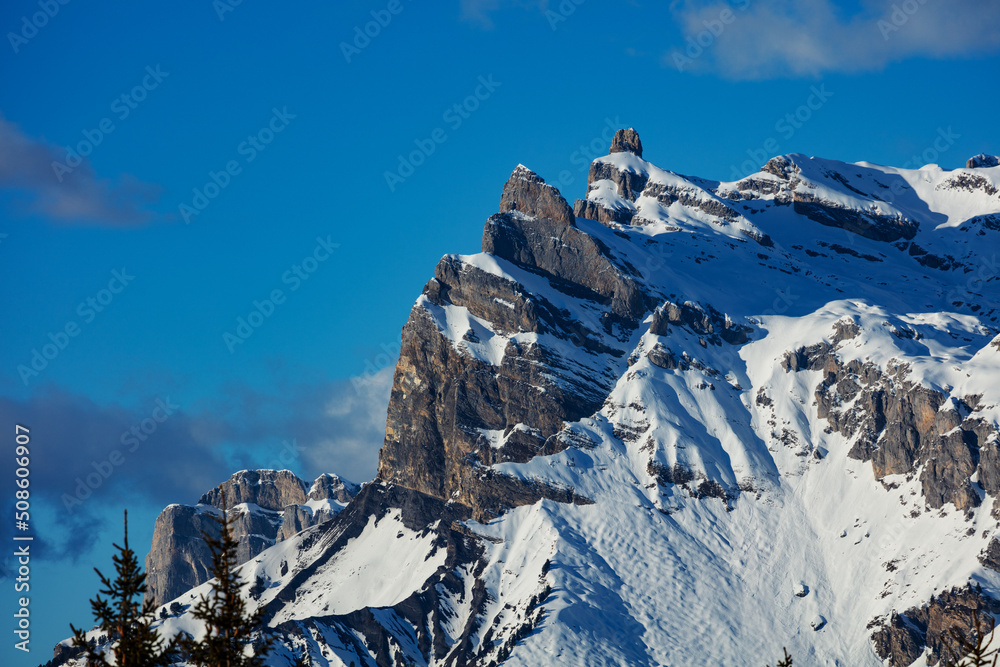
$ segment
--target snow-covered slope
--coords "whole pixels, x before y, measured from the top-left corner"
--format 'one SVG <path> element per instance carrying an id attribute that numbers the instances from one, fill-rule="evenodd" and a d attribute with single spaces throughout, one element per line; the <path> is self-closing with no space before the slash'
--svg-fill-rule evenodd
<path id="1" fill-rule="evenodd" d="M 857 666 L 935 662 L 950 624 L 967 631 L 973 610 L 996 611 L 1000 592 L 1000 446 L 996 437 L 1000 416 L 1000 167 L 902 169 L 789 155 L 774 158 L 753 177 L 727 183 L 678 175 L 645 161 L 636 133 L 620 131 L 609 155 L 592 163 L 587 196 L 571 209 L 558 192 L 522 165 L 515 170 L 484 232 L 483 254 L 445 256 L 411 312 L 396 373 L 378 476 L 336 518 L 266 550 L 243 568 L 282 645 L 272 665 L 306 654 L 313 665 L 764 665 L 787 646 L 802 664 Z M 198 631 L 185 613 L 163 622 L 164 631 Z M 188 605 L 198 588 L 178 599 Z"/>
<path id="2" fill-rule="evenodd" d="M 223 492 L 233 525 L 233 536 L 237 543 L 237 563 L 244 563 L 266 549 L 307 527 L 327 521 L 338 513 L 359 491 L 357 485 L 330 474 L 323 474 L 310 485 L 287 470 L 246 470 L 235 473 L 218 487 L 203 495 L 196 505 L 173 504 L 164 509 L 155 522 L 151 549 L 145 561 L 147 590 L 145 598 L 159 606 L 183 592 L 208 580 L 211 567 L 211 554 L 201 534 L 218 535 L 217 517 L 221 515 Z"/>

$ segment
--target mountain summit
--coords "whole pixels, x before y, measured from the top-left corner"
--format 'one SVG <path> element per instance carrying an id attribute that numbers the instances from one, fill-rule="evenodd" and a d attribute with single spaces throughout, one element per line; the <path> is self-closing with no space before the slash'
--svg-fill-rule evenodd
<path id="1" fill-rule="evenodd" d="M 500 210 L 486 221 L 481 254 L 443 256 L 409 313 L 395 374 L 377 475 L 336 516 L 273 545 L 242 566 L 285 658 L 307 655 L 312 665 L 613 665 L 762 664 L 786 645 L 803 664 L 904 666 L 937 662 L 950 627 L 968 634 L 974 612 L 1000 612 L 1000 344 L 1000 168 L 982 159 L 964 169 L 900 169 L 863 162 L 852 164 L 795 154 L 774 157 L 756 173 L 733 183 L 685 176 L 648 163 L 635 130 L 620 130 L 608 154 L 591 163 L 586 194 L 571 207 L 558 190 L 519 164 L 502 190 Z M 205 585 L 177 597 L 181 612 L 161 621 L 165 633 L 195 627 L 187 610 Z"/>
<path id="2" fill-rule="evenodd" d="M 638 134 L 633 128 L 617 130 L 613 138 L 609 153 L 629 152 L 641 158 L 642 156 L 642 144 Z"/>

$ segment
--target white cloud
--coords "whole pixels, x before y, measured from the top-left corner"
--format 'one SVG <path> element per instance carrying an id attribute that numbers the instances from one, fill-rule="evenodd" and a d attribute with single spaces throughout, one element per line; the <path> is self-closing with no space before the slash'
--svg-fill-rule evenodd
<path id="1" fill-rule="evenodd" d="M 362 376 L 334 386 L 325 406 L 325 422 L 329 430 L 328 436 L 318 438 L 316 442 L 302 452 L 302 461 L 308 471 L 317 476 L 324 472 L 333 472 L 356 482 L 367 482 L 374 476 L 378 452 L 384 442 L 387 412 L 395 367 L 394 363 L 368 376 Z"/>
<path id="2" fill-rule="evenodd" d="M 867 0 L 851 14 L 829 0 L 791 0 L 712 2 L 688 0 L 674 4 L 673 10 L 684 36 L 684 43 L 664 54 L 663 65 L 687 71 L 713 71 L 732 79 L 757 79 L 781 76 L 817 76 L 827 72 L 853 72 L 879 70 L 891 63 L 914 57 L 940 58 L 982 55 L 1000 50 L 1000 3 L 991 0 Z"/>

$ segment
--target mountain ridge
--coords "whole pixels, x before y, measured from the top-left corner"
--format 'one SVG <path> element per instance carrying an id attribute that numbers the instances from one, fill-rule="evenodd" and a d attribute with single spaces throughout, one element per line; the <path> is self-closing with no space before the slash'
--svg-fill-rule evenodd
<path id="1" fill-rule="evenodd" d="M 169 505 L 155 520 L 152 543 L 145 561 L 147 577 L 147 599 L 157 606 L 161 606 L 193 587 L 210 579 L 211 557 L 201 533 L 218 536 L 218 523 L 212 519 L 221 516 L 223 492 L 234 523 L 234 537 L 238 545 L 237 564 L 245 563 L 267 548 L 310 526 L 325 522 L 337 514 L 359 491 L 358 486 L 335 475 L 323 474 L 309 486 L 289 470 L 240 470 L 217 487 L 203 494 L 195 505 Z"/>
<path id="2" fill-rule="evenodd" d="M 798 659 L 823 664 L 904 666 L 940 657 L 943 631 L 951 624 L 968 633 L 973 611 L 991 611 L 1000 597 L 999 544 L 1000 305 L 996 256 L 1000 231 L 1000 168 L 980 155 L 966 169 L 899 169 L 791 155 L 774 157 L 756 174 L 732 183 L 685 177 L 647 163 L 635 130 L 622 130 L 589 171 L 587 194 L 572 206 L 537 174 L 519 164 L 502 190 L 499 211 L 485 222 L 482 254 L 444 256 L 413 307 L 402 337 L 377 475 L 336 518 L 291 536 L 243 565 L 246 580 L 264 582 L 257 598 L 281 642 L 275 661 L 308 653 L 311 664 L 404 665 L 690 664 L 694 659 L 736 665 L 786 644 Z M 197 630 L 186 611 L 162 621 L 162 631 Z M 183 608 L 205 584 L 178 597 Z"/>

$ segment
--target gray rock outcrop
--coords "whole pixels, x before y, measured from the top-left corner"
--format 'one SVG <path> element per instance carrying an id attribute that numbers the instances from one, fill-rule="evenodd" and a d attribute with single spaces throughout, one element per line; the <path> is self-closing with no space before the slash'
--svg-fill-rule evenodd
<path id="1" fill-rule="evenodd" d="M 679 177 L 679 184 L 667 184 L 654 180 L 644 171 L 635 171 L 631 168 L 621 168 L 612 162 L 599 160 L 592 162 L 588 174 L 588 197 L 576 200 L 573 211 L 576 217 L 588 218 L 602 223 L 641 226 L 650 223 L 638 214 L 637 202 L 641 198 L 656 199 L 664 208 L 676 203 L 709 215 L 713 223 L 723 227 L 736 223 L 740 225 L 741 233 L 766 247 L 773 246 L 773 241 L 738 213 L 717 195 Z M 617 131 L 610 149 L 609 154 L 626 152 L 642 157 L 642 148 L 638 135 L 632 128 Z M 609 202 L 605 198 L 590 199 L 591 194 L 605 183 L 609 182 L 615 186 L 618 199 Z"/>
<path id="2" fill-rule="evenodd" d="M 965 167 L 971 169 L 976 168 L 987 168 L 1000 166 L 1000 157 L 993 155 L 989 155 L 982 153 L 968 159 Z"/>
<path id="3" fill-rule="evenodd" d="M 202 495 L 197 503 L 221 507 L 223 493 L 230 508 L 243 503 L 255 504 L 264 509 L 278 511 L 290 504 L 298 504 L 306 502 L 306 483 L 288 470 L 244 470 L 234 474 L 219 486 Z"/>
<path id="4" fill-rule="evenodd" d="M 558 191 L 521 165 L 506 183 L 501 199 L 501 212 L 490 217 L 484 230 L 483 251 L 541 277 L 564 293 L 587 302 L 601 304 L 608 311 L 604 330 L 592 331 L 540 295 L 527 292 L 524 287 L 446 255 L 423 291 L 429 305 L 416 304 L 403 330 L 401 355 L 396 369 L 388 412 L 385 444 L 380 453 L 378 480 L 467 505 L 478 519 L 492 517 L 507 508 L 548 498 L 571 502 L 588 502 L 570 490 L 526 483 L 489 470 L 490 465 L 506 461 L 527 461 L 547 448 L 564 446 L 548 440 L 568 421 L 590 414 L 599 407 L 615 379 L 614 365 L 624 364 L 624 350 L 618 348 L 653 304 L 633 276 L 623 270 L 603 244 L 578 229 L 569 207 Z M 549 333 L 568 347 L 607 353 L 610 366 L 598 375 L 567 357 L 568 351 L 539 343 L 508 343 L 499 367 L 465 353 L 442 334 L 428 309 L 450 305 L 466 307 L 473 316 L 492 323 L 496 331 Z M 490 446 L 481 434 L 485 430 L 504 433 L 503 447 Z M 464 340 L 475 341 L 480 335 L 470 329 Z M 544 387 L 543 392 L 524 392 L 525 386 Z"/>
<path id="5" fill-rule="evenodd" d="M 547 184 L 542 178 L 523 165 L 517 165 L 503 189 L 499 209 L 500 213 L 516 211 L 528 216 L 550 219 L 571 226 L 575 225 L 573 212 L 557 188 Z"/>
<path id="6" fill-rule="evenodd" d="M 839 330 L 832 343 L 821 343 L 786 354 L 783 364 L 785 371 L 814 370 L 823 372 L 824 377 L 815 392 L 818 418 L 827 420 L 832 430 L 842 433 L 853 442 L 848 456 L 863 461 L 871 461 L 876 480 L 891 475 L 918 473 L 927 507 L 938 509 L 951 502 L 958 510 L 968 511 L 980 505 L 981 499 L 977 486 L 991 496 L 1000 493 L 1000 458 L 997 454 L 995 427 L 977 417 L 974 396 L 957 403 L 941 392 L 914 383 L 908 379 L 910 370 L 907 364 L 889 365 L 882 371 L 872 362 L 842 361 L 836 352 L 838 344 L 861 333 L 856 327 Z M 978 482 L 971 481 L 978 472 Z"/>
<path id="7" fill-rule="evenodd" d="M 987 623 L 990 615 L 1000 612 L 1000 603 L 969 586 L 963 589 L 954 588 L 934 597 L 928 604 L 910 609 L 902 613 L 894 612 L 878 626 L 872 636 L 873 645 L 878 656 L 892 667 L 907 667 L 915 662 L 929 649 L 926 664 L 931 665 L 938 664 L 941 659 L 950 657 L 948 649 L 954 646 L 954 634 L 958 634 L 968 641 L 974 641 L 976 636 L 975 617 Z"/>
<path id="8" fill-rule="evenodd" d="M 150 551 L 145 560 L 148 587 L 147 596 L 157 607 L 210 579 L 211 555 L 202 533 L 218 536 L 223 492 L 234 524 L 233 532 L 237 542 L 237 562 L 241 564 L 250 560 L 269 547 L 305 529 L 329 520 L 358 493 L 358 487 L 333 475 L 322 475 L 310 488 L 290 471 L 254 470 L 239 472 L 201 497 L 196 505 L 170 505 L 157 517 Z"/>
<path id="9" fill-rule="evenodd" d="M 613 138 L 609 153 L 629 152 L 634 154 L 639 157 L 642 157 L 642 144 L 638 134 L 633 128 L 618 129 Z"/>

